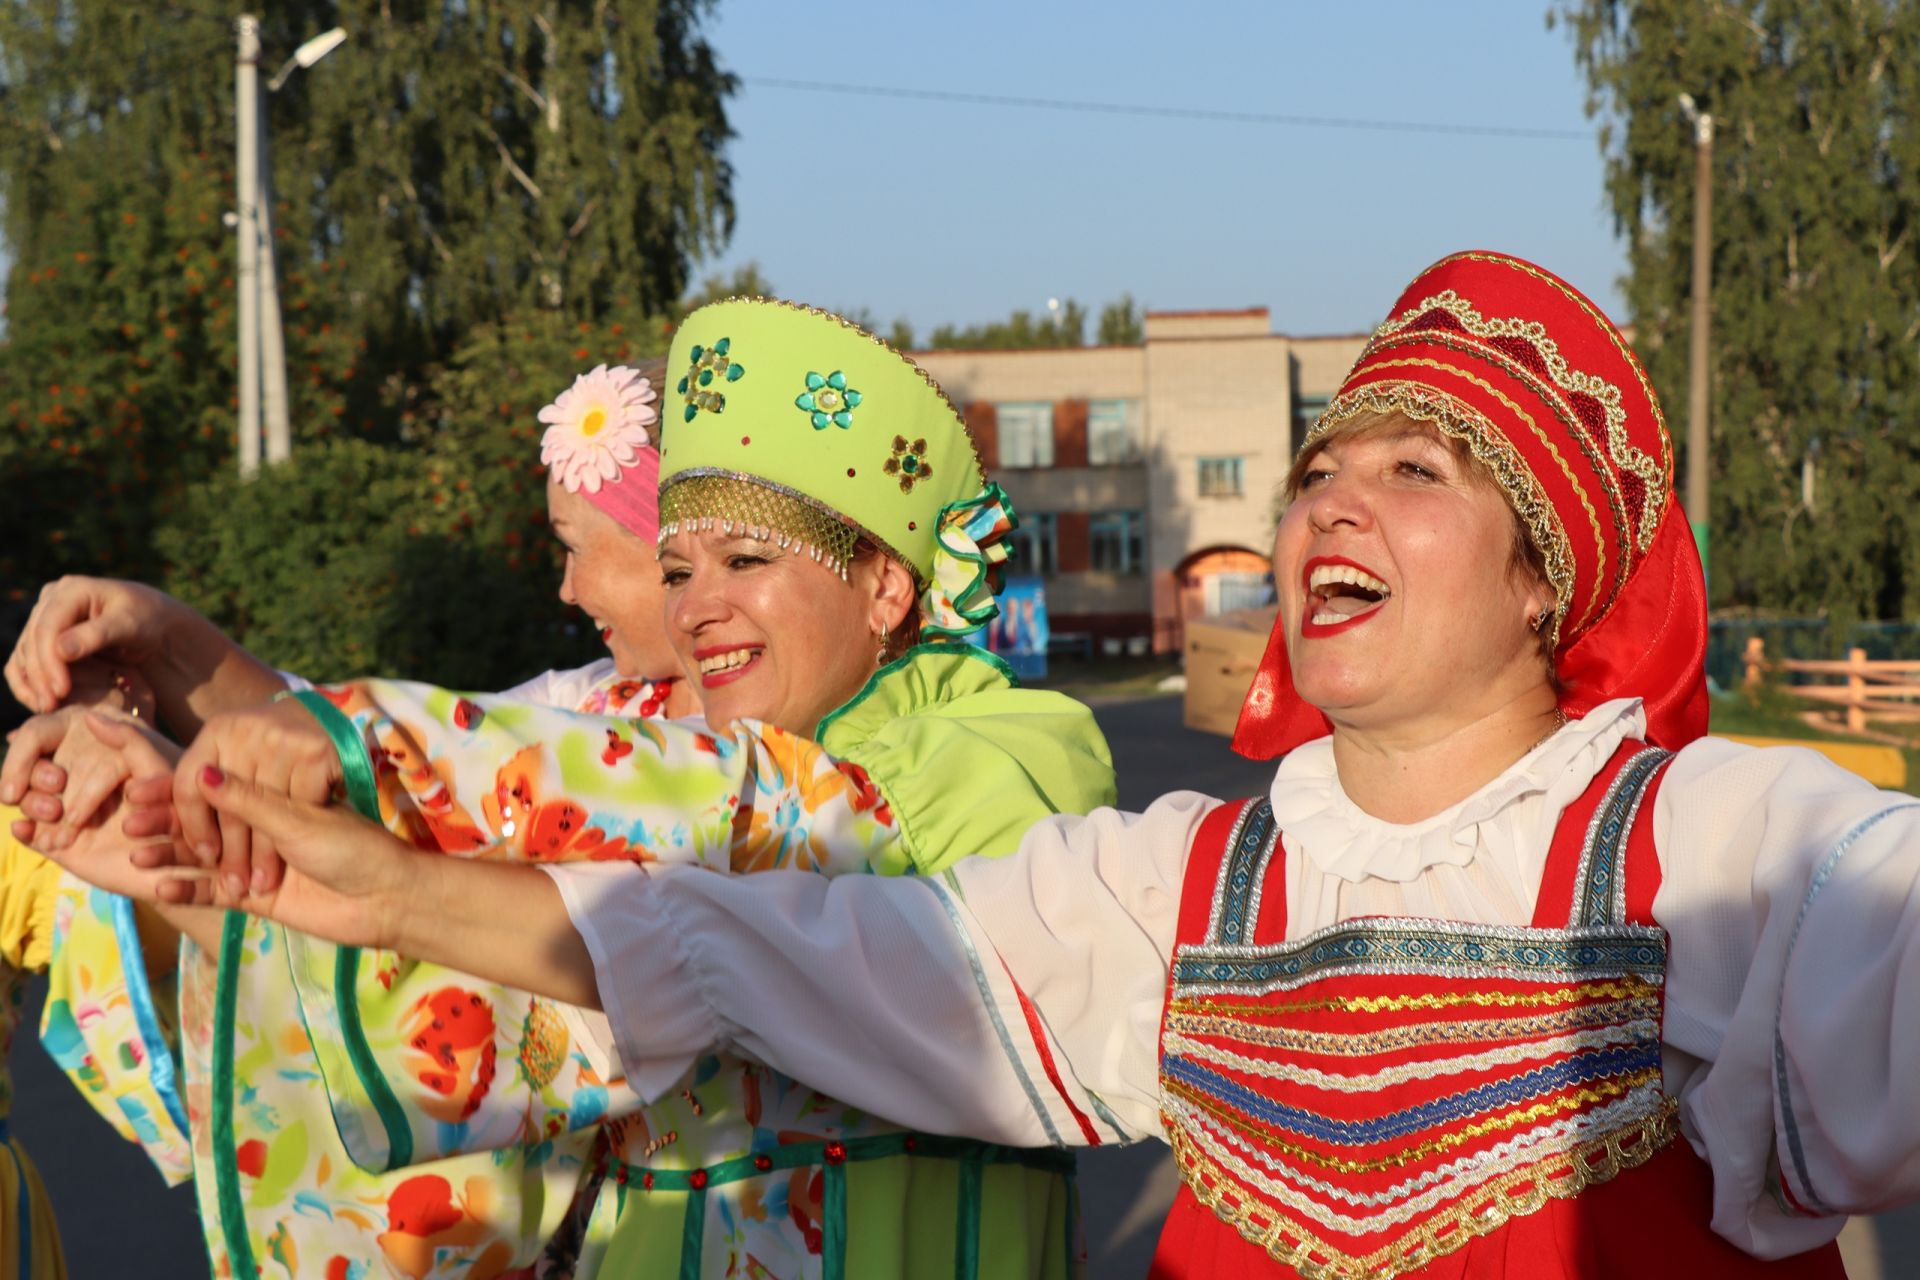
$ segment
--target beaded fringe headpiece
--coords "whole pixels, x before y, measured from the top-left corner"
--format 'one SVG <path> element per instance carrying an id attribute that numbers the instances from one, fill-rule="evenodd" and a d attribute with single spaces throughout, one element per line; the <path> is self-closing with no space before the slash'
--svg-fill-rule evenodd
<path id="1" fill-rule="evenodd" d="M 659 544 L 682 530 L 702 532 L 718 529 L 729 535 L 744 534 L 811 557 L 845 579 L 862 531 L 832 510 L 804 494 L 758 478 L 730 472 L 706 469 L 683 472 L 674 478 L 660 496 Z"/>

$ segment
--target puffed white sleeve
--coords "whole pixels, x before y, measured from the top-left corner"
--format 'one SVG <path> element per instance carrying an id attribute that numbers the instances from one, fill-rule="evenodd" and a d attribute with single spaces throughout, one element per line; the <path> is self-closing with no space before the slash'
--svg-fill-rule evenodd
<path id="1" fill-rule="evenodd" d="M 847 1102 L 909 1127 L 1021 1145 L 1089 1145 L 1133 1140 L 1157 1132 L 1156 1036 L 1187 851 L 1199 822 L 1217 801 L 1178 792 L 1137 815 L 1107 809 L 1038 823 L 1015 853 L 1001 859 L 970 858 L 934 878 L 782 872 L 727 877 L 696 868 L 577 864 L 547 867 L 591 953 L 615 1048 L 630 1085 L 649 1098 L 675 1083 L 698 1054 L 729 1046 Z"/>
<path id="2" fill-rule="evenodd" d="M 1712 1165 L 1715 1231 L 1759 1257 L 1778 1257 L 1818 1246 L 1837 1235 L 1847 1215 L 1874 1212 L 1920 1198 L 1920 851 L 1920 799 L 1875 789 L 1817 753 L 1799 748 L 1757 749 L 1710 739 L 1688 746 L 1672 762 L 1655 804 L 1654 833 L 1663 872 L 1653 914 L 1670 939 L 1664 1032 L 1669 1089 L 1680 1099 L 1683 1132 Z"/>

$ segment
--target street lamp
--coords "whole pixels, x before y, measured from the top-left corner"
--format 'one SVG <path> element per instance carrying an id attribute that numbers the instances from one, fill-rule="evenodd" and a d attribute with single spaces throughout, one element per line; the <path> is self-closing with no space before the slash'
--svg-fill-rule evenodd
<path id="1" fill-rule="evenodd" d="M 1714 124 L 1712 115 L 1699 110 L 1691 94 L 1681 93 L 1677 99 L 1685 120 L 1693 127 L 1696 149 L 1696 165 L 1692 268 L 1692 321 L 1690 329 L 1686 493 L 1684 504 L 1705 571 L 1709 556 L 1710 381 L 1709 358 L 1712 232 L 1712 156 Z"/>
<path id="2" fill-rule="evenodd" d="M 295 69 L 309 69 L 348 39 L 344 28 L 336 27 L 307 41 L 298 47 L 293 54 L 268 83 L 267 88 L 269 93 L 278 92 Z"/>
<path id="3" fill-rule="evenodd" d="M 250 14 L 237 19 L 236 104 L 239 367 L 239 418 L 240 469 L 243 476 L 257 471 L 260 461 L 263 419 L 267 462 L 279 462 L 291 457 L 284 347 L 272 239 L 269 147 L 263 96 L 258 78 L 259 20 Z M 335 28 L 302 44 L 265 87 L 267 92 L 276 92 L 296 68 L 311 67 L 347 39 L 344 29 Z"/>

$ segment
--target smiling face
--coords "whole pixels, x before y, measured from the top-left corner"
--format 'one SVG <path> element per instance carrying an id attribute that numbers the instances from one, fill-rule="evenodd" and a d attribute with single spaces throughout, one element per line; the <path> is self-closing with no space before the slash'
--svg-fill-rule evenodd
<path id="1" fill-rule="evenodd" d="M 1430 427 L 1401 418 L 1329 436 L 1296 466 L 1297 491 L 1278 528 L 1273 565 L 1293 682 L 1303 699 L 1322 710 L 1336 725 L 1376 729 L 1405 724 L 1441 728 L 1465 722 L 1548 682 L 1548 672 L 1530 623 L 1553 599 L 1543 580 L 1515 566 L 1516 517 L 1500 490 L 1468 454 Z"/>
<path id="2" fill-rule="evenodd" d="M 684 528 L 666 540 L 659 560 L 666 585 L 667 628 L 683 669 L 697 681 L 708 721 L 721 728 L 742 717 L 761 720 L 803 736 L 813 737 L 822 718 L 857 694 L 878 667 L 876 633 L 890 633 L 915 605 L 912 575 L 884 554 L 855 557 L 846 580 L 805 553 L 746 535 Z"/>
<path id="3" fill-rule="evenodd" d="M 676 657 L 663 623 L 664 590 L 654 549 L 579 494 L 571 493 L 550 479 L 547 486 L 549 523 L 567 553 L 559 594 L 564 602 L 587 612 L 622 676 L 651 679 L 676 674 Z"/>

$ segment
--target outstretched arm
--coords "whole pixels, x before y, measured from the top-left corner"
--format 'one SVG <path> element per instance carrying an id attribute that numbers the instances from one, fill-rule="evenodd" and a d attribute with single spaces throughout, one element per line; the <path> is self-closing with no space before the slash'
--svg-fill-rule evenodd
<path id="1" fill-rule="evenodd" d="M 1920 1073 L 1920 799 L 1877 790 L 1811 751 L 1794 748 L 1752 749 L 1708 738 L 1677 755 L 1656 801 L 1654 829 L 1663 875 L 1652 913 L 1671 938 L 1663 1030 L 1669 1091 L 1681 1101 L 1683 1125 L 1714 1168 L 1714 1229 L 1749 1251 L 1769 1258 L 1812 1248 L 1836 1236 L 1847 1215 L 1878 1212 L 1920 1199 L 1920 1112 L 1913 1104 L 1913 1082 Z"/>
<path id="2" fill-rule="evenodd" d="M 339 807 L 313 805 L 205 765 L 199 778 L 202 795 L 224 819 L 275 842 L 288 866 L 279 888 L 263 893 L 235 893 L 224 878 L 206 869 L 180 865 L 172 858 L 129 857 L 147 843 L 165 847 L 167 838 L 108 847 L 52 850 L 48 855 L 101 887 L 156 903 L 246 910 L 302 933 L 344 945 L 389 950 L 586 1008 L 599 1006 L 589 956 L 552 882 L 532 866 L 453 859 L 416 851 L 380 827 Z M 143 779 L 129 788 L 150 831 L 170 792 L 156 779 Z"/>
<path id="3" fill-rule="evenodd" d="M 191 607 L 151 587 L 127 581 L 71 576 L 46 584 L 4 670 L 8 683 L 20 703 L 39 713 L 51 712 L 70 699 L 76 686 L 72 666 L 92 657 L 132 668 L 153 688 L 162 720 L 180 741 L 191 741 L 207 716 L 265 701 L 286 686 L 278 673 L 242 648 Z"/>

